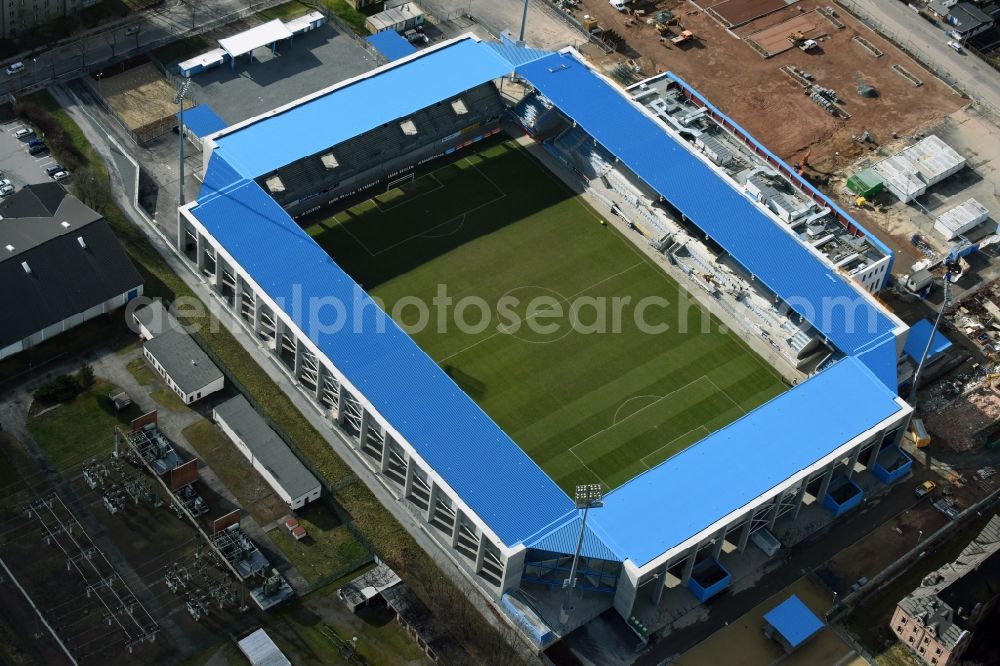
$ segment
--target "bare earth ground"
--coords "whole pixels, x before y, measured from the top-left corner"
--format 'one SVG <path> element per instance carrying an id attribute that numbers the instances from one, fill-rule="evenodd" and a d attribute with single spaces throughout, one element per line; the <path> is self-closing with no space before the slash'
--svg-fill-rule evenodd
<path id="1" fill-rule="evenodd" d="M 145 64 L 115 76 L 104 78 L 100 81 L 100 89 L 105 98 L 132 130 L 137 129 L 176 113 L 176 105 L 173 101 L 176 92 L 171 85 L 152 64 Z"/>
<path id="2" fill-rule="evenodd" d="M 975 436 L 984 429 L 1000 420 L 1000 398 L 995 388 L 984 387 L 958 399 L 946 407 L 929 415 L 925 421 L 928 429 L 957 451 L 966 451 L 984 443 Z"/>
<path id="3" fill-rule="evenodd" d="M 880 143 L 890 141 L 893 134 L 906 135 L 962 107 L 964 100 L 910 58 L 839 10 L 837 18 L 848 26 L 841 31 L 814 9 L 829 4 L 824 0 L 806 0 L 743 25 L 735 31 L 742 37 L 804 14 L 829 36 L 820 42 L 820 47 L 809 54 L 794 48 L 766 60 L 690 1 L 665 0 L 645 6 L 647 18 L 660 9 L 670 9 L 698 40 L 689 46 L 661 45 L 656 29 L 640 18 L 626 27 L 627 15 L 615 11 L 605 0 L 584 0 L 576 15 L 594 15 L 602 26 L 618 31 L 626 40 L 625 53 L 639 62 L 646 76 L 669 70 L 679 75 L 781 157 L 792 163 L 812 148 L 810 163 L 822 174 L 852 163 L 864 149 L 851 138 L 867 129 Z M 803 89 L 778 68 L 789 63 L 812 73 L 819 85 L 835 89 L 846 102 L 843 108 L 853 116 L 847 120 L 833 118 L 804 94 Z M 919 89 L 889 68 L 897 62 L 926 82 Z M 856 92 L 859 77 L 873 86 L 880 93 L 877 99 L 862 99 Z M 886 54 L 878 59 L 850 38 L 857 32 Z M 596 65 L 607 68 L 621 58 L 620 54 L 595 57 Z"/>

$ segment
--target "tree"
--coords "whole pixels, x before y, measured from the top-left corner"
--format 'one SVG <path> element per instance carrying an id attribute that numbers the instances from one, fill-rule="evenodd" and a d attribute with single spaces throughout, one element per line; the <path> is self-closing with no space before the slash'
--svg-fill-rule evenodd
<path id="1" fill-rule="evenodd" d="M 76 381 L 82 389 L 90 388 L 95 383 L 95 375 L 92 366 L 88 364 L 84 364 L 79 370 L 76 376 Z"/>

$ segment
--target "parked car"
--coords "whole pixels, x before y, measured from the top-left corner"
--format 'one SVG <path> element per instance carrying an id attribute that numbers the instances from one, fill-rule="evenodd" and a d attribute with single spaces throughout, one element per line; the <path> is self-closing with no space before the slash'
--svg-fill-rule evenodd
<path id="1" fill-rule="evenodd" d="M 951 40 L 947 42 L 947 45 L 957 52 L 962 54 L 963 49 L 960 43 L 956 41 Z"/>
<path id="2" fill-rule="evenodd" d="M 63 166 L 57 163 L 48 166 L 45 170 L 47 175 L 51 177 L 56 173 L 60 171 L 64 171 L 65 170 Z"/>
<path id="3" fill-rule="evenodd" d="M 139 32 L 140 27 L 137 25 L 132 25 L 127 28 L 124 33 L 127 37 L 135 34 Z"/>
<path id="4" fill-rule="evenodd" d="M 31 147 L 39 145 L 44 145 L 44 141 L 41 139 L 36 137 L 32 137 L 34 138 L 29 139 L 28 144 L 29 147 Z"/>
<path id="5" fill-rule="evenodd" d="M 26 127 L 22 127 L 15 132 L 15 138 L 19 140 L 26 140 L 35 136 L 35 133 L 33 129 Z"/>
<path id="6" fill-rule="evenodd" d="M 915 495 L 919 498 L 923 497 L 933 492 L 936 488 L 936 484 L 933 482 L 928 480 L 917 486 L 915 490 Z"/>
<path id="7" fill-rule="evenodd" d="M 21 61 L 10 64 L 5 70 L 8 76 L 13 75 L 23 70 L 25 65 Z"/>
<path id="8" fill-rule="evenodd" d="M 5 197 L 10 195 L 15 192 L 15 187 L 10 184 L 6 185 L 0 186 L 0 197 Z"/>
<path id="9" fill-rule="evenodd" d="M 61 181 L 67 179 L 70 175 L 68 171 L 64 170 L 60 170 L 51 175 L 52 178 L 57 181 Z"/>
<path id="10" fill-rule="evenodd" d="M 46 151 L 47 151 L 47 147 L 43 142 L 38 144 L 32 145 L 29 146 L 28 151 L 30 155 L 37 155 Z"/>

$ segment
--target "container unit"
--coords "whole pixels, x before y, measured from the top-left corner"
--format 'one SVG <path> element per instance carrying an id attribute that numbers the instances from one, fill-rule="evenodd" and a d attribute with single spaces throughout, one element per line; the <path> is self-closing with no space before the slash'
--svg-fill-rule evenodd
<path id="1" fill-rule="evenodd" d="M 927 184 L 917 175 L 917 168 L 913 161 L 904 152 L 883 160 L 873 167 L 876 173 L 882 177 L 886 189 L 901 201 L 906 203 L 925 193 Z"/>
<path id="2" fill-rule="evenodd" d="M 935 230 L 947 240 L 951 240 L 967 232 L 985 221 L 989 216 L 989 211 L 980 203 L 972 197 L 966 201 L 950 209 L 937 218 L 934 225 Z"/>
<path id="3" fill-rule="evenodd" d="M 854 193 L 860 196 L 869 197 L 873 196 L 882 190 L 885 184 L 883 179 L 873 168 L 867 168 L 852 175 L 847 182 L 847 187 Z"/>
<path id="4" fill-rule="evenodd" d="M 935 135 L 929 135 L 903 152 L 908 158 L 912 160 L 916 168 L 916 172 L 928 186 L 933 186 L 964 168 L 967 160 Z"/>
<path id="5" fill-rule="evenodd" d="M 400 32 L 424 24 L 424 12 L 415 2 L 409 2 L 380 12 L 369 17 L 366 22 L 366 26 L 372 34 L 386 30 L 393 30 Z"/>

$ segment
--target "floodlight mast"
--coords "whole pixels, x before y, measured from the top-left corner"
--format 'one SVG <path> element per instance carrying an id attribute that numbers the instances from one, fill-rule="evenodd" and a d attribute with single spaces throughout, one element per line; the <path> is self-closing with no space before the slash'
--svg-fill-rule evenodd
<path id="1" fill-rule="evenodd" d="M 950 271 L 945 274 L 943 281 L 943 297 L 942 304 L 935 320 L 926 345 L 920 358 L 914 376 L 908 398 L 908 401 L 913 408 L 911 415 L 916 412 L 918 383 L 930 350 L 944 313 L 949 304 L 949 287 L 951 283 L 951 274 Z"/>
<path id="2" fill-rule="evenodd" d="M 185 203 L 184 188 L 184 134 L 185 130 L 183 117 L 184 105 L 184 101 L 189 90 L 191 82 L 190 78 L 185 78 L 179 87 L 173 102 L 180 106 L 178 117 L 179 117 L 179 180 L 178 205 L 182 207 Z"/>
<path id="3" fill-rule="evenodd" d="M 560 622 L 564 625 L 568 623 L 569 615 L 573 608 L 572 597 L 577 580 L 577 572 L 579 560 L 585 535 L 587 517 L 589 509 L 603 507 L 603 484 L 585 484 L 577 485 L 575 491 L 575 504 L 577 509 L 583 510 L 580 532 L 569 576 L 564 582 L 565 594 L 560 613 Z"/>

